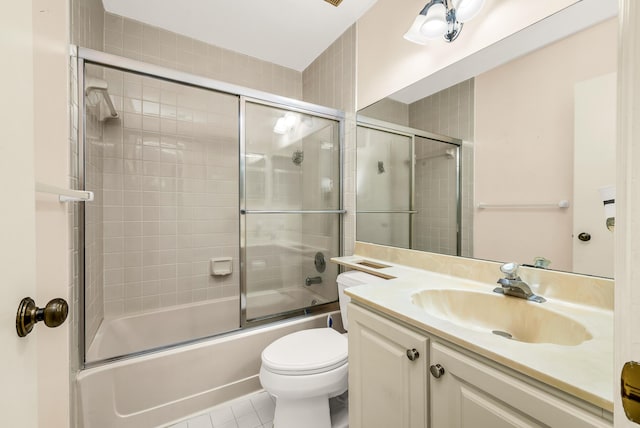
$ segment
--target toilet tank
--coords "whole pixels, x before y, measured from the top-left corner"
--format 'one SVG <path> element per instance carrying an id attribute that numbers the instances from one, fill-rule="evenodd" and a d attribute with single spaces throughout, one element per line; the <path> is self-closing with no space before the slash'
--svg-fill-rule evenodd
<path id="1" fill-rule="evenodd" d="M 350 300 L 349 296 L 345 295 L 344 290 L 349 287 L 360 285 L 369 284 L 385 281 L 386 279 L 363 272 L 354 270 L 339 274 L 337 278 L 340 310 L 341 310 L 342 323 L 345 330 L 348 330 L 347 307 Z"/>

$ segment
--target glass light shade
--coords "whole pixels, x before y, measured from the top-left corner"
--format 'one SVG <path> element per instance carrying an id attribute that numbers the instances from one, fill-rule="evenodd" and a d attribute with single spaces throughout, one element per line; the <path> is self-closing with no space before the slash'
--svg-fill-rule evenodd
<path id="1" fill-rule="evenodd" d="M 412 25 L 407 32 L 403 37 L 407 40 L 419 44 L 423 45 L 429 42 L 427 38 L 421 34 L 420 30 L 422 26 L 426 20 L 426 16 L 422 15 L 418 15 L 415 19 Z"/>
<path id="2" fill-rule="evenodd" d="M 463 23 L 468 21 L 474 18 L 479 12 L 482 8 L 485 0 L 454 0 L 453 3 L 456 13 L 456 17 L 457 21 Z"/>
<path id="3" fill-rule="evenodd" d="M 445 5 L 441 3 L 437 3 L 432 5 L 428 10 L 425 21 L 419 30 L 421 34 L 428 39 L 436 39 L 444 36 L 447 32 L 446 9 Z"/>

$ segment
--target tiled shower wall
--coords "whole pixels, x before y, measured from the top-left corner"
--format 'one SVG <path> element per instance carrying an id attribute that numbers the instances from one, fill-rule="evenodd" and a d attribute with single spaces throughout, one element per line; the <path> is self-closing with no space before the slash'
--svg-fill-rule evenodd
<path id="1" fill-rule="evenodd" d="M 85 279 L 84 290 L 85 312 L 85 337 L 88 342 L 92 341 L 104 316 L 104 242 L 103 201 L 104 197 L 103 186 L 103 122 L 100 117 L 101 113 L 100 104 L 92 105 L 87 104 L 84 124 L 86 139 L 84 147 L 85 153 L 85 188 L 94 192 L 94 201 L 84 203 L 85 217 L 85 246 L 84 259 Z M 86 76 L 102 77 L 101 70 L 87 70 Z"/>
<path id="2" fill-rule="evenodd" d="M 418 212 L 414 215 L 413 244 L 413 249 L 451 255 L 457 255 L 457 217 L 456 158 L 453 146 L 416 136 L 415 151 L 415 208 Z"/>
<path id="3" fill-rule="evenodd" d="M 105 77 L 122 118 L 104 120 L 103 150 L 104 284 L 105 316 L 109 317 L 216 298 L 237 296 L 239 292 L 238 215 L 238 144 L 237 127 L 238 97 L 194 88 L 114 70 L 105 69 Z M 216 257 L 233 257 L 233 274 L 225 276 L 210 276 L 209 260 Z"/>
<path id="4" fill-rule="evenodd" d="M 461 234 L 461 256 L 472 256 L 473 240 L 473 147 L 472 143 L 474 139 L 474 80 L 470 79 L 413 103 L 409 107 L 409 126 L 463 140 L 461 151 L 462 179 L 461 192 L 462 223 Z M 432 232 L 420 230 L 416 232 L 426 236 L 428 240 L 437 241 L 440 232 L 436 229 L 431 229 Z"/>

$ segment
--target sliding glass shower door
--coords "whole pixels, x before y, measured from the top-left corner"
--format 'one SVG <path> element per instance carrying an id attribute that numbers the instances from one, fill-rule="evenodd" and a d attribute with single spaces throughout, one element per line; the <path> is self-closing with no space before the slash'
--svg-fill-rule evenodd
<path id="1" fill-rule="evenodd" d="M 277 106 L 246 100 L 244 104 L 244 147 L 243 166 L 244 172 L 242 218 L 243 223 L 242 246 L 244 265 L 243 285 L 246 293 L 244 311 L 245 319 L 250 322 L 337 300 L 336 278 L 338 267 L 328 260 L 340 254 L 341 187 L 340 182 L 340 121 L 303 111 L 295 111 Z"/>
<path id="2" fill-rule="evenodd" d="M 84 298 L 85 360 L 91 362 L 129 354 L 223 333 L 240 328 L 238 183 L 239 147 L 238 126 L 239 97 L 99 65 L 87 64 L 84 69 L 84 136 L 84 166 L 85 188 L 95 193 L 95 201 L 85 203 L 84 246 Z M 234 268 L 225 275 L 214 275 L 210 268 L 211 259 L 227 257 Z M 112 101 L 117 117 L 111 113 L 106 97 Z"/>

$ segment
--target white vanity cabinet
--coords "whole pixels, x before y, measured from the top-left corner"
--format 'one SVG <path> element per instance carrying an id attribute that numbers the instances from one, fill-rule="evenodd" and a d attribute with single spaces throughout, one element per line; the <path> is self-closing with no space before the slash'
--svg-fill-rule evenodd
<path id="1" fill-rule="evenodd" d="M 431 428 L 482 428 L 543 427 L 581 428 L 612 427 L 611 423 L 577 406 L 481 362 L 474 358 L 456 351 L 438 342 L 431 342 L 431 364 L 442 367 L 440 377 L 431 377 L 430 384 L 431 408 Z"/>
<path id="2" fill-rule="evenodd" d="M 561 398 L 563 393 L 551 394 L 552 388 L 523 381 L 524 377 L 495 363 L 487 363 L 471 352 L 457 350 L 440 339 L 404 326 L 400 323 L 352 303 L 349 308 L 349 428 L 397 428 L 412 427 L 449 428 L 505 428 L 510 427 L 611 428 L 612 424 L 593 406 L 571 397 Z M 413 348 L 420 354 L 411 360 L 412 352 Z"/>
<path id="3" fill-rule="evenodd" d="M 428 338 L 385 318 L 372 313 L 356 305 L 350 304 L 348 313 L 349 325 L 349 427 L 354 428 L 428 428 Z"/>

